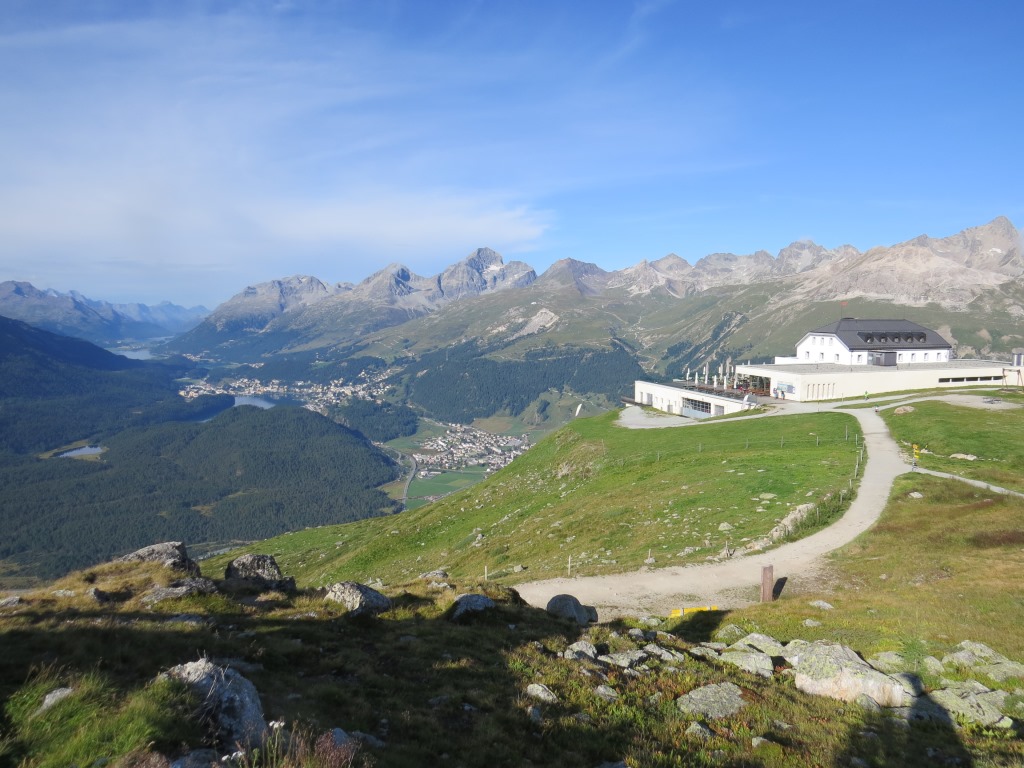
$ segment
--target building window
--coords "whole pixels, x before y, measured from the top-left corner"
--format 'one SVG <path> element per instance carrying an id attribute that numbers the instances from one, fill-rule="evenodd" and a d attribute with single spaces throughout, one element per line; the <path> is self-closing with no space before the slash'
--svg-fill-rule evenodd
<path id="1" fill-rule="evenodd" d="M 863 355 L 864 354 L 858 353 L 856 357 L 856 361 L 858 364 L 863 362 Z"/>
<path id="2" fill-rule="evenodd" d="M 822 361 L 824 360 L 824 353 L 822 352 L 820 353 L 819 354 L 819 360 Z"/>
<path id="3" fill-rule="evenodd" d="M 830 336 L 828 340 L 828 345 L 831 346 L 832 346 L 833 340 L 832 336 L 831 338 Z"/>
<path id="4" fill-rule="evenodd" d="M 899 353 L 898 356 L 898 362 L 903 362 L 904 358 L 904 354 L 903 353 Z"/>
<path id="5" fill-rule="evenodd" d="M 924 362 L 928 362 L 929 360 L 929 352 L 928 354 L 927 352 L 923 354 L 923 360 Z"/>
<path id="6" fill-rule="evenodd" d="M 810 357 L 810 351 L 805 351 L 805 359 L 809 359 Z"/>
<path id="7" fill-rule="evenodd" d="M 839 363 L 840 359 L 840 355 L 838 353 L 834 355 L 834 361 L 837 363 Z"/>
<path id="8" fill-rule="evenodd" d="M 916 353 L 911 353 L 911 362 L 916 362 Z"/>

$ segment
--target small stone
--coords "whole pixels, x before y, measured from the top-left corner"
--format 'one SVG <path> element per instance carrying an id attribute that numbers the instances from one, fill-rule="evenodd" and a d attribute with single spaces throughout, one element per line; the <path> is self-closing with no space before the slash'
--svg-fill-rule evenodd
<path id="1" fill-rule="evenodd" d="M 526 693 L 533 698 L 546 703 L 556 703 L 558 700 L 557 696 L 546 686 L 542 684 L 534 683 L 527 686 Z"/>
<path id="2" fill-rule="evenodd" d="M 0 608 L 5 608 L 18 606 L 22 602 L 22 598 L 17 595 L 14 595 L 1 599 L 0 600 Z"/>
<path id="3" fill-rule="evenodd" d="M 810 601 L 809 605 L 818 609 L 828 611 L 834 609 L 834 606 L 827 602 L 823 600 Z"/>
<path id="4" fill-rule="evenodd" d="M 733 526 L 727 522 L 723 522 L 718 526 L 718 530 L 724 532 L 733 530 Z"/>
<path id="5" fill-rule="evenodd" d="M 753 737 L 751 741 L 751 746 L 755 749 L 772 743 L 769 739 L 762 737 Z"/>
<path id="6" fill-rule="evenodd" d="M 614 701 L 619 697 L 618 693 L 612 688 L 606 685 L 600 685 L 595 689 L 595 693 L 601 698 L 607 701 Z"/>
<path id="7" fill-rule="evenodd" d="M 36 715 L 46 711 L 61 701 L 69 697 L 74 693 L 74 689 L 69 687 L 62 687 L 54 690 L 47 694 L 38 710 L 36 711 Z"/>
<path id="8" fill-rule="evenodd" d="M 596 659 L 598 655 L 596 647 L 590 642 L 584 640 L 571 644 L 562 655 L 565 659 L 576 660 L 585 658 L 592 659 Z"/>
<path id="9" fill-rule="evenodd" d="M 807 618 L 809 619 L 804 620 L 803 625 L 809 628 L 814 628 L 822 626 L 821 622 L 813 619 Z"/>
<path id="10" fill-rule="evenodd" d="M 910 498 L 915 499 L 923 499 L 924 495 L 919 492 L 915 491 L 913 491 L 908 494 Z"/>
<path id="11" fill-rule="evenodd" d="M 711 739 L 714 735 L 712 731 L 702 724 L 698 722 L 694 722 L 686 729 L 685 734 L 692 739 L 703 742 Z"/>

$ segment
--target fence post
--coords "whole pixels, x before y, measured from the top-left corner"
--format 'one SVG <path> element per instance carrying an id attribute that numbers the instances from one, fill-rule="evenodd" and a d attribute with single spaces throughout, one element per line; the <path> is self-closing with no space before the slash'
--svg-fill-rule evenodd
<path id="1" fill-rule="evenodd" d="M 761 602 L 772 602 L 774 597 L 773 593 L 774 589 L 774 584 L 773 565 L 762 566 L 761 573 Z"/>

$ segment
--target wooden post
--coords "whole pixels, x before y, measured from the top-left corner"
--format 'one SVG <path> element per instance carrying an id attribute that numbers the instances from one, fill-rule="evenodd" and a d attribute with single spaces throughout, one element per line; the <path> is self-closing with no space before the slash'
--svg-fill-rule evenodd
<path id="1" fill-rule="evenodd" d="M 772 602 L 774 598 L 773 596 L 774 584 L 773 565 L 762 566 L 761 577 L 761 602 Z"/>
<path id="2" fill-rule="evenodd" d="M 571 562 L 572 560 L 571 553 L 568 557 L 568 570 L 567 574 L 571 579 Z"/>
<path id="3" fill-rule="evenodd" d="M 485 566 L 485 571 L 484 578 L 485 576 L 485 581 L 488 581 L 488 568 L 486 564 Z"/>

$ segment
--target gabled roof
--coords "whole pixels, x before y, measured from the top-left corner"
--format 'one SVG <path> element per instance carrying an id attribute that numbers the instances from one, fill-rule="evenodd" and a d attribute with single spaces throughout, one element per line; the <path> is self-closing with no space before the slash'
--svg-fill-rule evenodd
<path id="1" fill-rule="evenodd" d="M 810 331 L 804 338 L 810 335 L 835 335 L 849 350 L 941 349 L 951 349 L 952 345 L 936 332 L 911 321 L 899 319 L 867 319 L 843 318 L 835 322 Z"/>

